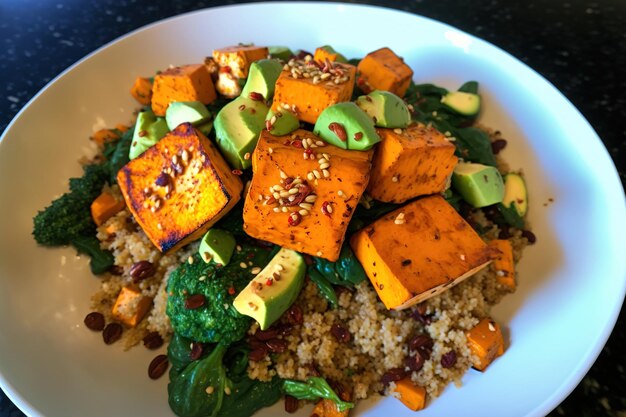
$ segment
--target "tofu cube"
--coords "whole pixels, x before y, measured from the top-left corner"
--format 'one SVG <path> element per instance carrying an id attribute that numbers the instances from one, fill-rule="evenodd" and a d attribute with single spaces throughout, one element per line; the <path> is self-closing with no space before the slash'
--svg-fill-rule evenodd
<path id="1" fill-rule="evenodd" d="M 199 238 L 217 221 L 223 216 L 239 201 L 243 186 L 239 177 L 233 173 L 221 155 L 210 141 L 189 123 L 183 123 L 176 128 L 153 146 L 121 168 L 117 176 L 118 183 L 128 207 L 138 223 L 149 238 L 159 250 L 163 252 L 180 247 Z"/>
<path id="2" fill-rule="evenodd" d="M 403 59 L 395 54 L 391 49 L 385 47 L 370 53 L 363 58 L 358 65 L 357 70 L 358 75 L 357 80 L 357 84 L 360 89 L 366 93 L 376 90 L 382 90 L 389 91 L 401 97 L 403 97 L 410 84 L 413 73 L 412 69 L 404 63 Z"/>
<path id="3" fill-rule="evenodd" d="M 497 251 L 487 245 L 465 220 L 440 195 L 433 195 L 416 200 L 382 217 L 353 235 L 350 242 L 351 246 L 382 301 L 388 309 L 404 309 L 442 292 L 470 276 L 490 263 Z"/>
<path id="4" fill-rule="evenodd" d="M 475 356 L 475 360 L 472 367 L 483 372 L 487 367 L 497 357 L 501 356 L 504 352 L 504 339 L 499 325 L 490 318 L 484 318 L 466 334 L 468 345 L 470 349 Z"/>
<path id="5" fill-rule="evenodd" d="M 213 53 L 213 59 L 216 61 L 220 68 L 228 68 L 226 71 L 236 78 L 247 78 L 251 63 L 258 60 L 268 58 L 269 54 L 269 51 L 267 47 L 260 47 L 252 45 L 237 45 L 214 50 Z"/>
<path id="6" fill-rule="evenodd" d="M 130 327 L 134 327 L 145 317 L 152 305 L 152 298 L 149 297 L 142 294 L 140 289 L 134 285 L 128 285 L 130 286 L 123 287 L 118 296 L 112 309 L 112 317 Z"/>
<path id="7" fill-rule="evenodd" d="M 338 258 L 347 227 L 369 179 L 371 151 L 348 151 L 326 144 L 311 132 L 300 129 L 289 135 L 277 137 L 264 130 L 261 134 L 252 158 L 253 178 L 246 197 L 243 211 L 244 229 L 250 236 L 301 252 L 334 261 Z"/>
<path id="8" fill-rule="evenodd" d="M 326 108 L 339 102 L 350 101 L 353 92 L 356 72 L 356 68 L 350 64 L 331 63 L 332 69 L 325 66 L 320 67 L 312 61 L 294 60 L 295 65 L 289 69 L 283 69 L 276 83 L 272 109 L 277 110 L 283 108 L 287 108 L 295 112 L 299 120 L 309 123 L 314 124 L 322 111 Z M 308 77 L 299 75 L 297 71 L 308 73 Z"/>
<path id="9" fill-rule="evenodd" d="M 450 177 L 459 159 L 454 154 L 456 147 L 435 129 L 421 124 L 414 124 L 405 129 L 390 129 L 380 128 L 376 130 L 381 138 L 373 160 L 371 178 L 367 191 L 375 199 L 386 202 L 401 203 L 418 196 L 443 192 L 448 186 Z"/>
<path id="10" fill-rule="evenodd" d="M 199 101 L 205 104 L 209 104 L 217 98 L 217 96 L 212 79 L 205 65 L 198 64 L 170 68 L 155 76 L 152 91 L 151 104 L 153 112 L 158 116 L 164 116 L 167 108 L 171 102 L 180 101 Z"/>

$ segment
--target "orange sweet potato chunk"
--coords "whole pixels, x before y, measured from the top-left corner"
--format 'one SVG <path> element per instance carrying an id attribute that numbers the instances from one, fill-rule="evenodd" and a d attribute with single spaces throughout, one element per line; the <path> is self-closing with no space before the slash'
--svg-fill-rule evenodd
<path id="1" fill-rule="evenodd" d="M 117 176 L 118 183 L 129 209 L 146 234 L 161 252 L 180 247 L 199 238 L 218 220 L 224 215 L 239 201 L 243 186 L 239 177 L 233 173 L 221 155 L 207 138 L 189 123 L 183 123 L 163 138 L 155 145 L 120 169 Z"/>
<path id="2" fill-rule="evenodd" d="M 348 151 L 326 144 L 311 132 L 300 129 L 287 136 L 275 137 L 265 130 L 261 134 L 252 158 L 253 178 L 246 197 L 243 211 L 244 229 L 250 236 L 305 253 L 334 261 L 338 258 L 348 224 L 369 179 L 369 171 L 372 152 Z M 317 141 L 321 147 L 309 147 L 314 157 L 304 159 L 302 140 L 310 140 L 313 146 Z M 325 172 L 320 167 L 319 160 L 325 158 L 323 154 L 329 157 L 330 167 Z M 287 188 L 298 189 L 294 194 L 289 194 Z M 298 178 L 301 184 L 293 185 L 291 181 Z M 302 200 L 306 194 L 316 196 Z M 293 195 L 294 201 L 288 199 Z"/>
<path id="3" fill-rule="evenodd" d="M 405 64 L 402 58 L 398 56 L 390 49 L 385 47 L 372 52 L 365 56 L 358 65 L 357 70 L 358 73 L 357 84 L 362 91 L 368 93 L 374 90 L 384 90 L 392 92 L 401 97 L 403 97 L 410 84 L 413 72 L 409 66 Z"/>
<path id="4" fill-rule="evenodd" d="M 317 47 L 314 53 L 313 59 L 316 61 L 323 63 L 328 59 L 330 62 L 334 62 L 338 59 L 336 58 L 340 55 L 337 52 L 333 53 L 328 50 L 327 49 L 322 47 Z"/>
<path id="5" fill-rule="evenodd" d="M 410 377 L 407 377 L 394 383 L 397 385 L 395 390 L 400 396 L 399 398 L 402 403 L 410 409 L 414 411 L 425 409 L 427 395 L 426 391 L 423 387 L 419 386 L 412 382 Z"/>
<path id="6" fill-rule="evenodd" d="M 268 58 L 269 54 L 268 48 L 251 45 L 237 45 L 214 50 L 213 53 L 213 58 L 218 65 L 222 68 L 228 67 L 228 71 L 236 78 L 247 78 L 250 66 L 253 62 L 262 59 Z"/>
<path id="7" fill-rule="evenodd" d="M 496 274 L 496 278 L 498 282 L 512 290 L 516 289 L 514 258 L 512 245 L 509 240 L 501 239 L 497 239 L 489 242 L 490 246 L 496 249 L 500 252 L 495 258 L 493 262 L 492 267 Z"/>
<path id="8" fill-rule="evenodd" d="M 483 372 L 487 367 L 497 357 L 501 356 L 504 352 L 504 339 L 499 325 L 490 318 L 484 318 L 466 334 L 469 348 L 477 358 L 473 365 L 474 368 Z"/>
<path id="9" fill-rule="evenodd" d="M 125 207 L 125 201 L 116 199 L 114 195 L 109 192 L 104 191 L 93 201 L 90 207 L 92 217 L 97 226 L 99 226 L 105 222 L 111 217 L 120 211 Z"/>
<path id="10" fill-rule="evenodd" d="M 152 83 L 149 78 L 141 77 L 137 77 L 130 91 L 132 96 L 142 105 L 150 105 L 152 97 Z"/>
<path id="11" fill-rule="evenodd" d="M 217 98 L 217 96 L 213 82 L 206 66 L 201 64 L 195 64 L 171 68 L 166 70 L 155 76 L 152 91 L 151 103 L 153 112 L 158 116 L 164 116 L 166 110 L 170 103 L 177 101 L 199 101 L 205 104 L 209 104 Z"/>
<path id="12" fill-rule="evenodd" d="M 375 199 L 386 202 L 401 203 L 418 196 L 439 193 L 445 190 L 446 186 L 458 159 L 454 154 L 455 146 L 447 140 L 444 135 L 433 128 L 420 124 L 414 124 L 405 129 L 389 129 L 381 128 L 377 130 L 382 140 L 375 153 L 373 161 L 371 177 L 367 191 Z"/>
<path id="13" fill-rule="evenodd" d="M 112 316 L 117 320 L 125 324 L 130 327 L 135 327 L 145 316 L 149 310 L 152 304 L 152 298 L 143 295 L 138 287 L 134 285 L 130 285 L 122 288 L 112 309 Z"/>
<path id="14" fill-rule="evenodd" d="M 403 309 L 429 298 L 458 283 L 489 264 L 496 251 L 488 246 L 464 219 L 440 195 L 433 195 L 416 200 L 382 217 L 353 235 L 350 242 L 351 246 L 382 301 L 388 309 Z"/>
<path id="15" fill-rule="evenodd" d="M 314 124 L 322 111 L 327 107 L 339 102 L 350 101 L 353 92 L 356 72 L 356 68 L 348 64 L 333 63 L 333 71 L 340 75 L 332 75 L 328 72 L 328 78 L 318 80 L 314 77 L 307 78 L 299 76 L 295 79 L 291 70 L 283 70 L 276 83 L 272 109 L 276 110 L 287 106 L 295 112 L 299 120 Z M 338 83 L 333 82 L 335 78 L 344 79 Z"/>

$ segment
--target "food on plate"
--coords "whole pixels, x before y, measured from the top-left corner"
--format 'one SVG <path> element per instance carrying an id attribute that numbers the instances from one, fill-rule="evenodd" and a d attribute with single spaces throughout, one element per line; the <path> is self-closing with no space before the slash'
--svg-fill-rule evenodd
<path id="1" fill-rule="evenodd" d="M 284 398 L 285 412 L 308 406 L 316 416 L 347 417 L 358 401 L 381 393 L 398 399 L 411 410 L 421 410 L 472 368 L 485 372 L 507 349 L 500 325 L 491 318 L 491 307 L 517 288 L 516 266 L 526 245 L 536 240 L 525 221 L 529 196 L 521 173 L 512 171 L 499 154 L 506 143 L 499 133 L 477 123 L 482 106 L 477 82 L 469 81 L 453 91 L 429 83 L 414 84 L 412 69 L 391 48 L 382 48 L 352 61 L 326 44 L 311 54 L 281 46 L 239 45 L 218 49 L 202 63 L 166 68 L 151 77 L 138 76 L 130 91 L 141 106 L 131 128 L 124 125 L 99 130 L 91 136 L 99 155 L 84 164 L 83 177 L 70 179 L 70 190 L 34 216 L 33 236 L 39 244 L 47 246 L 71 245 L 89 257 L 92 272 L 101 276 L 101 289 L 92 296 L 92 311 L 86 313 L 85 326 L 101 333 L 105 343 L 158 349 L 167 341 L 167 354 L 158 354 L 147 368 L 151 379 L 162 377 L 169 368 L 168 403 L 179 417 L 247 416 Z"/>

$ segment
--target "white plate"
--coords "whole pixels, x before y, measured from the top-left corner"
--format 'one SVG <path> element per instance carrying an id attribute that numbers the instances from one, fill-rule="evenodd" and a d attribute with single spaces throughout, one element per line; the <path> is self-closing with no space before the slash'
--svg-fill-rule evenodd
<path id="1" fill-rule="evenodd" d="M 556 89 L 528 67 L 494 46 L 440 23 L 410 14 L 370 7 L 335 4 L 280 4 L 248 5 L 211 9 L 176 17 L 138 30 L 96 51 L 53 80 L 19 114 L 4 133 L 0 147 L 0 361 L 0 383 L 11 399 L 30 416 L 98 417 L 142 415 L 169 416 L 165 377 L 155 383 L 146 377 L 147 364 L 154 354 L 140 347 L 124 354 L 118 346 L 105 346 L 98 335 L 86 330 L 81 322 L 89 309 L 89 296 L 98 288 L 98 279 L 90 275 L 85 259 L 78 259 L 71 249 L 45 249 L 37 247 L 31 237 L 32 216 L 66 189 L 68 177 L 81 173 L 76 159 L 89 147 L 87 138 L 95 129 L 129 120 L 136 105 L 128 93 L 135 76 L 148 75 L 168 65 L 199 62 L 216 47 L 245 42 L 309 49 L 328 43 L 349 56 L 359 56 L 385 45 L 394 49 L 414 69 L 416 82 L 434 82 L 454 89 L 467 80 L 479 80 L 484 98 L 483 122 L 501 130 L 510 143 L 504 154 L 514 168 L 524 168 L 530 191 L 530 218 L 539 241 L 527 250 L 519 270 L 519 290 L 495 309 L 495 317 L 508 328 L 510 348 L 483 374 L 470 370 L 461 389 L 451 386 L 419 416 L 463 415 L 538 416 L 548 413 L 576 386 L 598 355 L 612 329 L 624 297 L 626 271 L 623 238 L 626 234 L 624 196 L 616 171 L 602 143 L 584 118 Z M 414 415 L 393 398 L 360 405 L 357 415 Z"/>

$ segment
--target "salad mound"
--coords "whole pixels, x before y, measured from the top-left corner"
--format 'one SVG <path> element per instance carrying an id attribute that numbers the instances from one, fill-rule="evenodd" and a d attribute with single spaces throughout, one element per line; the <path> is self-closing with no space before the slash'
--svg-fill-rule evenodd
<path id="1" fill-rule="evenodd" d="M 383 393 L 398 399 L 413 411 L 423 409 L 451 382 L 457 383 L 470 368 L 483 372 L 507 350 L 501 327 L 491 316 L 490 308 L 517 287 L 516 267 L 525 246 L 536 239 L 524 221 L 529 202 L 522 174 L 511 171 L 498 153 L 507 145 L 501 134 L 477 123 L 482 104 L 477 81 L 469 81 L 453 91 L 437 85 L 413 83 L 414 71 L 389 47 L 350 60 L 327 44 L 311 54 L 282 47 L 239 45 L 215 50 L 203 63 L 168 68 L 150 77 L 138 77 L 130 92 L 143 107 L 130 126 L 119 125 L 93 133 L 99 155 L 84 166 L 84 176 L 70 180 L 70 190 L 34 216 L 33 237 L 43 246 L 71 245 L 91 257 L 91 271 L 103 279 L 84 323 L 109 345 L 121 339 L 126 350 L 140 343 L 154 351 L 167 343 L 167 355 L 157 355 L 149 366 L 149 377 L 160 378 L 169 370 L 168 398 L 171 409 L 180 417 L 247 416 L 284 398 L 285 411 L 292 412 L 313 402 L 312 416 L 347 416 L 358 400 Z"/>

